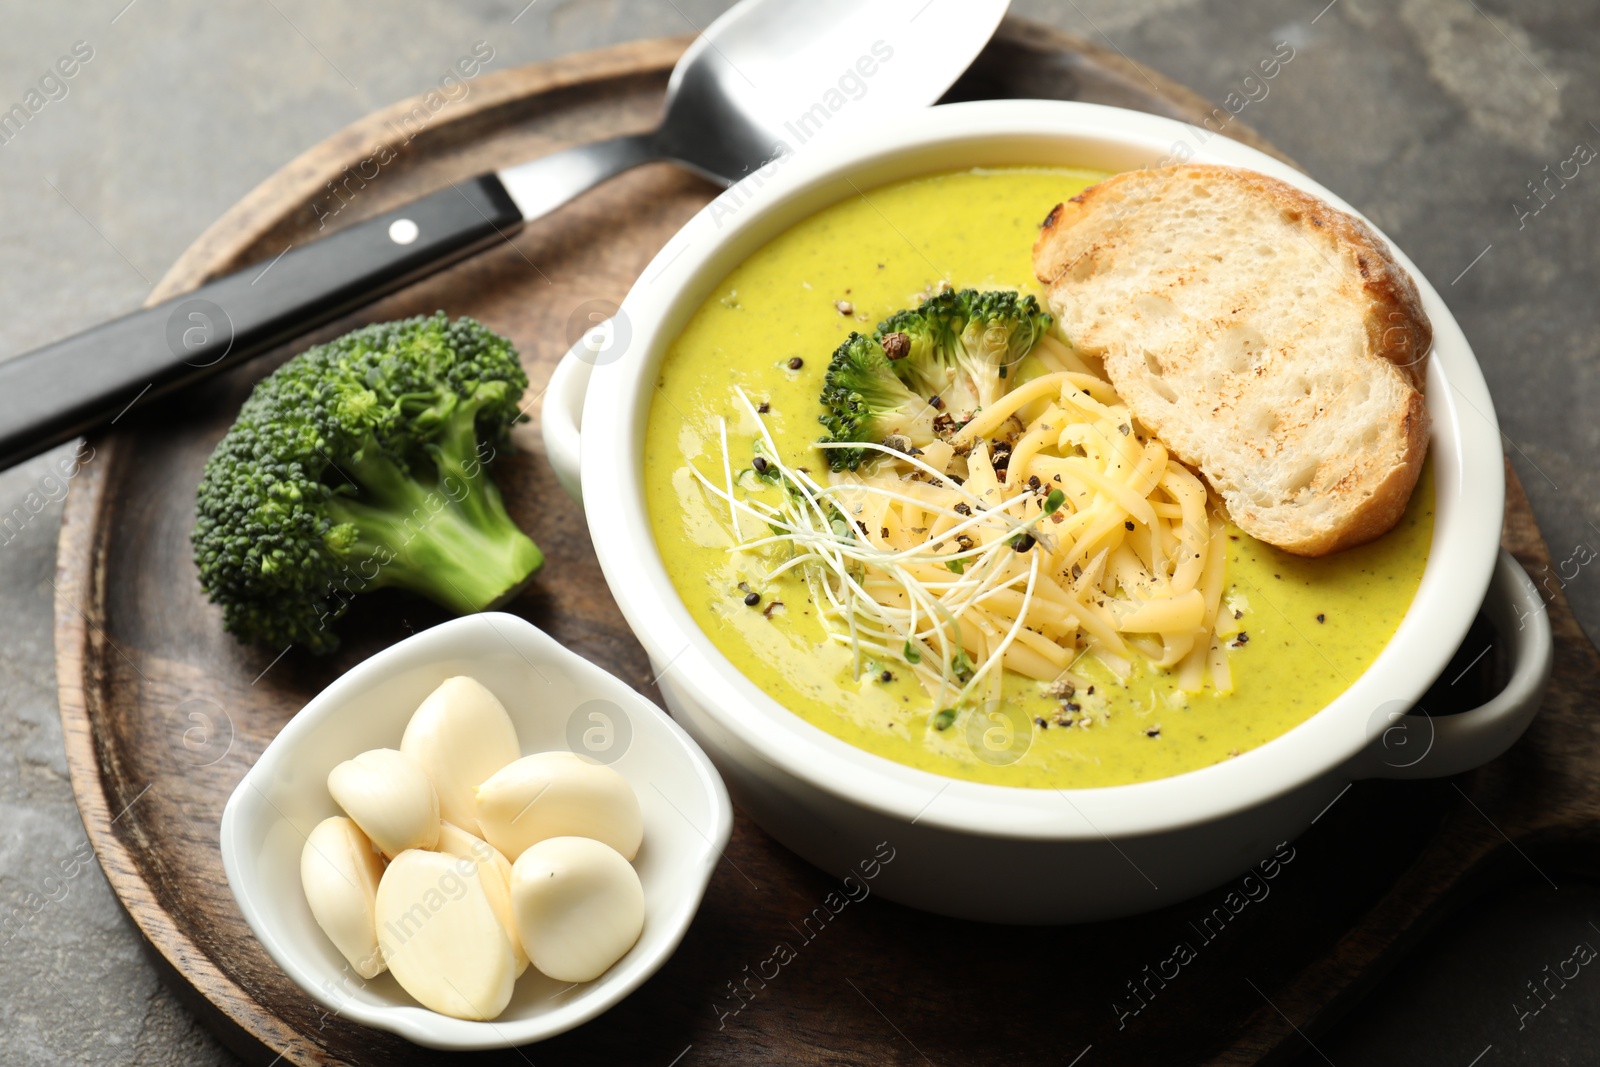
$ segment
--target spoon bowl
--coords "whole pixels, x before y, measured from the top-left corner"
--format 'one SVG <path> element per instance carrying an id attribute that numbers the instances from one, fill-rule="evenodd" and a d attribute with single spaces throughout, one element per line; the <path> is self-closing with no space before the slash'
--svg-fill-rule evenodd
<path id="1" fill-rule="evenodd" d="M 912 110 L 934 104 L 975 58 L 1004 15 L 1010 0 L 890 0 L 864 4 L 856 0 L 747 0 L 714 21 L 683 54 L 669 82 L 664 120 L 652 137 L 658 152 L 726 185 L 824 130 L 842 128 L 894 111 Z M 885 68 L 893 68 L 893 77 L 882 78 Z"/>

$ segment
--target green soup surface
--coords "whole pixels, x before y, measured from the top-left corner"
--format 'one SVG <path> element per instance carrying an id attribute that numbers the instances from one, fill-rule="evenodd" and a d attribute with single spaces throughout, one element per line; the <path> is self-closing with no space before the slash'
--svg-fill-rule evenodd
<path id="1" fill-rule="evenodd" d="M 759 250 L 729 274 L 692 318 L 663 361 L 649 417 L 643 463 L 651 525 L 668 574 L 695 621 L 734 665 L 785 708 L 830 734 L 895 762 L 956 778 L 1022 787 L 1083 788 L 1151 780 L 1209 766 L 1279 736 L 1318 712 L 1361 674 L 1388 642 L 1418 588 L 1432 535 L 1434 494 L 1430 463 L 1398 528 L 1370 544 L 1316 560 L 1291 556 L 1230 527 L 1224 610 L 1243 636 L 1228 642 L 1234 690 L 1184 693 L 1172 672 L 1142 664 L 1124 681 L 1086 655 L 1072 669 L 1094 685 L 1073 695 L 1075 725 L 1061 725 L 1063 702 L 1040 683 L 1007 671 L 1001 711 L 967 714 L 952 730 L 932 730 L 930 699 L 903 663 L 867 661 L 857 679 L 850 648 L 830 642 L 798 570 L 766 582 L 767 559 L 735 551 L 726 505 L 710 496 L 689 473 L 691 463 L 715 483 L 723 484 L 721 436 L 725 424 L 730 455 L 751 457 L 758 431 L 735 392 L 769 408 L 763 417 L 785 463 L 822 474 L 818 397 L 831 351 L 853 330 L 865 332 L 897 309 L 915 305 L 935 284 L 1043 293 L 1031 271 L 1031 245 L 1048 210 L 1105 175 L 1061 168 L 1006 168 L 937 174 L 871 190 L 810 216 Z M 760 605 L 747 607 L 742 585 L 761 594 Z"/>

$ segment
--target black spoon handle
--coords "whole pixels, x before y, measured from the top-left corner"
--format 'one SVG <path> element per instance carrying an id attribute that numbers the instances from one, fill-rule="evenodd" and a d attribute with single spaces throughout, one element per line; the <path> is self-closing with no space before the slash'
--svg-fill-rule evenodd
<path id="1" fill-rule="evenodd" d="M 291 247 L 276 259 L 215 280 L 181 297 L 138 311 L 0 364 L 0 470 L 96 426 L 120 418 L 132 407 L 248 359 L 517 231 L 524 217 L 497 177 L 485 174 L 300 247 Z"/>

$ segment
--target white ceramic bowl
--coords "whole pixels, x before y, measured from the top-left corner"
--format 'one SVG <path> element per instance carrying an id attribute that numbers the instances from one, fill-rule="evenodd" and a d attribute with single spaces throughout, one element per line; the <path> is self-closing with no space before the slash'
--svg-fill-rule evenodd
<path id="1" fill-rule="evenodd" d="M 274 739 L 228 800 L 221 823 L 221 849 L 229 886 L 254 933 L 285 973 L 332 1015 L 390 1031 L 427 1047 L 462 1050 L 514 1046 L 547 1038 L 587 1021 L 615 1004 L 651 976 L 674 951 L 689 926 L 731 832 L 732 809 L 724 786 L 704 754 L 670 718 L 624 683 L 563 647 L 525 620 L 507 614 L 488 613 L 453 620 L 408 638 L 354 667 L 306 705 Z M 640 940 L 598 980 L 571 987 L 529 970 L 519 979 L 511 1002 L 498 1020 L 478 1022 L 450 1018 L 419 1006 L 387 972 L 370 981 L 359 980 L 313 919 L 300 884 L 300 857 L 307 832 L 323 819 L 339 813 L 324 784 L 331 767 L 369 748 L 398 747 L 406 723 L 421 702 L 443 679 L 471 674 L 498 696 L 514 723 L 525 754 L 559 749 L 583 752 L 610 764 L 631 782 L 644 810 L 644 842 L 634 862 L 644 889 L 646 916 Z"/>
<path id="2" fill-rule="evenodd" d="M 1431 554 L 1414 602 L 1385 651 L 1341 696 L 1296 729 L 1235 759 L 1182 775 L 1130 785 L 1082 790 L 1031 790 L 958 781 L 902 766 L 851 746 L 791 714 L 739 672 L 698 629 L 666 576 L 649 528 L 641 478 L 642 438 L 660 359 L 689 317 L 732 267 L 792 224 L 830 204 L 894 180 L 950 169 L 1013 164 L 1060 164 L 1120 171 L 1186 158 L 1255 169 L 1294 184 L 1349 212 L 1352 207 L 1301 173 L 1255 150 L 1194 127 L 1142 113 L 1079 103 L 998 101 L 939 107 L 813 145 L 745 179 L 689 222 L 647 268 L 619 311 L 632 335 L 625 351 L 574 349 L 552 379 L 543 410 L 546 447 L 564 482 L 608 503 L 590 522 L 605 576 L 628 621 L 663 674 L 661 686 L 675 715 L 713 757 L 740 805 L 780 841 L 831 872 L 842 873 L 886 839 L 898 852 L 877 885 L 888 898 L 952 915 L 1003 922 L 1083 921 L 1149 910 L 1221 884 L 1299 833 L 1355 777 L 1445 775 L 1485 762 L 1516 740 L 1536 709 L 1552 656 L 1548 623 L 1527 575 L 1498 549 L 1504 494 L 1502 456 L 1493 405 L 1466 338 L 1436 292 L 1401 252 L 1396 259 L 1415 276 L 1435 334 L 1427 386 L 1437 490 L 1437 519 Z M 1508 688 L 1483 708 L 1442 719 L 1403 718 L 1456 651 L 1488 591 L 1491 614 L 1515 668 Z"/>

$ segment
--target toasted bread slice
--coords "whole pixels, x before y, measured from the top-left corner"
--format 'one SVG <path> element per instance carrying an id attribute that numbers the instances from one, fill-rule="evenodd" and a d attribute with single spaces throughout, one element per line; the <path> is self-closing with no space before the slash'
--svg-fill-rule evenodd
<path id="1" fill-rule="evenodd" d="M 1106 373 L 1139 422 L 1206 477 L 1239 527 L 1257 538 L 1299 555 L 1317 556 L 1369 541 L 1393 528 L 1406 507 L 1426 453 L 1430 425 L 1422 394 L 1432 331 L 1414 284 L 1369 225 L 1281 181 L 1254 172 L 1217 166 L 1183 165 L 1120 173 L 1051 210 L 1034 249 L 1034 267 L 1067 339 L 1085 354 L 1102 357 Z"/>

